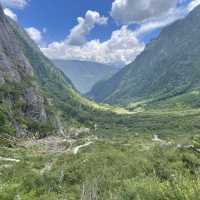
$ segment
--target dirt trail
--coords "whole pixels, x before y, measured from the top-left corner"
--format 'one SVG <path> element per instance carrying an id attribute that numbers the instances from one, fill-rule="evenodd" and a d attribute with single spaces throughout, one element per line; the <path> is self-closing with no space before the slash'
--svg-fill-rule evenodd
<path id="1" fill-rule="evenodd" d="M 26 148 L 34 148 L 38 150 L 38 151 L 47 152 L 53 152 L 51 153 L 58 152 L 64 152 L 73 153 L 75 156 L 80 150 L 80 149 L 88 146 L 95 142 L 95 141 L 99 139 L 96 137 L 91 137 L 85 138 L 85 143 L 80 145 L 75 143 L 78 141 L 75 139 L 67 139 L 63 137 L 49 136 L 51 137 L 44 138 L 39 140 L 35 139 L 24 140 L 20 145 L 25 147 Z"/>
<path id="2" fill-rule="evenodd" d="M 3 157 L 0 156 L 0 161 L 4 161 L 17 162 L 17 163 L 21 161 L 20 160 L 11 158 L 7 158 Z"/>
<path id="3" fill-rule="evenodd" d="M 78 153 L 80 149 L 88 146 L 94 142 L 90 141 L 82 145 L 80 145 L 78 146 L 73 148 L 73 150 L 72 150 L 74 155 L 78 154 Z"/>

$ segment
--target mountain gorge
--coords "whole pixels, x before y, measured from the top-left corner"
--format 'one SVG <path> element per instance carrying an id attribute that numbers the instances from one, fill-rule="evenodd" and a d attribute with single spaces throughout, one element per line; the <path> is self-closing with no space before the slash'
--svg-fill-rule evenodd
<path id="1" fill-rule="evenodd" d="M 102 80 L 105 80 L 109 78 L 116 73 L 119 69 L 119 68 L 114 67 L 107 65 L 99 63 L 85 61 L 71 60 L 53 60 L 53 62 L 58 68 L 64 72 L 66 76 L 70 79 L 76 88 L 80 93 L 85 94 L 89 92 L 96 83 Z"/>
<path id="2" fill-rule="evenodd" d="M 130 102 L 139 102 L 152 103 L 174 105 L 177 103 L 188 105 L 198 106 L 199 105 L 200 69 L 200 58 L 199 54 L 200 50 L 200 7 L 197 7 L 185 18 L 174 23 L 163 29 L 159 37 L 148 44 L 143 52 L 137 57 L 135 61 L 124 68 L 110 79 L 96 84 L 89 94 L 93 98 L 98 101 L 102 102 L 118 104 L 130 104 Z"/>

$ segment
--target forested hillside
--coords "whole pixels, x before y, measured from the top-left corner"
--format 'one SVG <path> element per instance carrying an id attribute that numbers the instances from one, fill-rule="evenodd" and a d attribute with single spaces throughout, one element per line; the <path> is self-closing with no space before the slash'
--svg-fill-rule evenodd
<path id="1" fill-rule="evenodd" d="M 94 86 L 89 95 L 96 100 L 101 102 L 127 104 L 128 103 L 141 101 L 146 103 L 153 102 L 167 101 L 167 104 L 172 105 L 179 103 L 188 106 L 198 106 L 200 79 L 200 59 L 199 55 L 200 49 L 200 22 L 199 24 L 200 16 L 200 7 L 197 7 L 185 18 L 174 23 L 163 29 L 159 37 L 155 39 L 147 45 L 145 50 L 139 55 L 135 61 L 127 66 L 107 81 L 103 81 Z M 193 97 L 196 100 L 192 102 Z"/>

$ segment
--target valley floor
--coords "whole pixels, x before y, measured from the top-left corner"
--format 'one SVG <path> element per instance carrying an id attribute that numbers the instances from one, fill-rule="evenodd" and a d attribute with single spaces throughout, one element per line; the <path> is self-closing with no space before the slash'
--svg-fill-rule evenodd
<path id="1" fill-rule="evenodd" d="M 173 111 L 154 111 L 130 113 L 121 115 L 108 112 L 96 115 L 94 115 L 97 122 L 95 128 L 83 134 L 76 134 L 64 137 L 54 135 L 39 139 L 32 138 L 20 139 L 13 138 L 9 135 L 7 142 L 0 136 L 0 199 L 3 200 L 196 200 L 200 199 L 200 139 L 199 132 L 200 110 Z"/>
<path id="2" fill-rule="evenodd" d="M 131 135 L 112 137 L 98 137 L 90 135 L 79 139 L 75 139 L 52 136 L 39 140 L 31 139 L 21 141 L 11 148 L 1 146 L 0 151 L 0 199 L 5 200 L 66 200 L 94 200 L 98 199 L 105 200 L 196 200 L 200 199 L 200 154 L 197 150 L 199 138 L 183 136 L 179 137 L 163 137 L 162 135 L 140 134 L 132 132 Z"/>

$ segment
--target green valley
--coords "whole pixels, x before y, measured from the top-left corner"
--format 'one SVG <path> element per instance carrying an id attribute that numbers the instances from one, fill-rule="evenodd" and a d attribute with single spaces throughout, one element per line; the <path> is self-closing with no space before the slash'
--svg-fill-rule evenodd
<path id="1" fill-rule="evenodd" d="M 51 62 L 41 51 L 42 47 L 34 42 L 23 28 L 16 22 L 5 15 L 6 11 L 0 5 L 0 200 L 200 200 L 200 106 L 200 59 L 199 55 L 200 45 L 200 7 L 195 8 L 188 16 L 171 24 L 163 29 L 158 37 L 149 43 L 135 61 L 124 68 L 108 79 L 98 82 L 88 94 L 91 99 L 80 95 L 70 79 Z M 118 57 L 122 60 L 126 58 L 112 52 L 117 46 L 109 44 L 111 40 L 102 42 L 98 39 L 87 42 L 88 33 L 96 24 L 101 25 L 108 23 L 106 18 L 100 16 L 92 11 L 84 18 L 78 18 L 78 24 L 70 33 L 66 40 L 61 43 L 53 43 L 53 47 L 59 48 L 68 55 L 65 45 L 70 43 L 73 38 L 69 41 L 75 30 L 83 28 L 77 35 L 81 42 L 78 47 L 77 40 L 70 46 L 78 54 L 79 50 L 88 46 L 93 49 L 96 44 L 102 44 L 97 49 L 103 48 L 108 55 L 106 46 L 108 44 L 112 59 Z M 97 81 L 103 76 L 107 78 L 116 72 L 114 68 L 107 69 L 104 65 L 99 64 L 98 67 L 102 67 L 101 74 L 96 66 L 94 71 L 84 68 L 88 62 L 77 61 L 80 65 L 78 70 L 73 68 L 75 62 L 65 60 L 63 64 L 70 63 L 75 81 L 80 81 L 80 75 L 84 79 L 77 85 L 85 92 Z M 122 53 L 123 45 L 115 53 Z M 88 79 L 88 74 L 92 75 L 92 81 Z M 114 39 L 121 40 L 113 33 Z M 104 57 L 100 52 L 98 58 Z M 84 57 L 89 53 L 85 50 Z M 123 34 L 116 35 L 122 38 Z M 43 34 L 47 33 L 44 28 Z"/>

